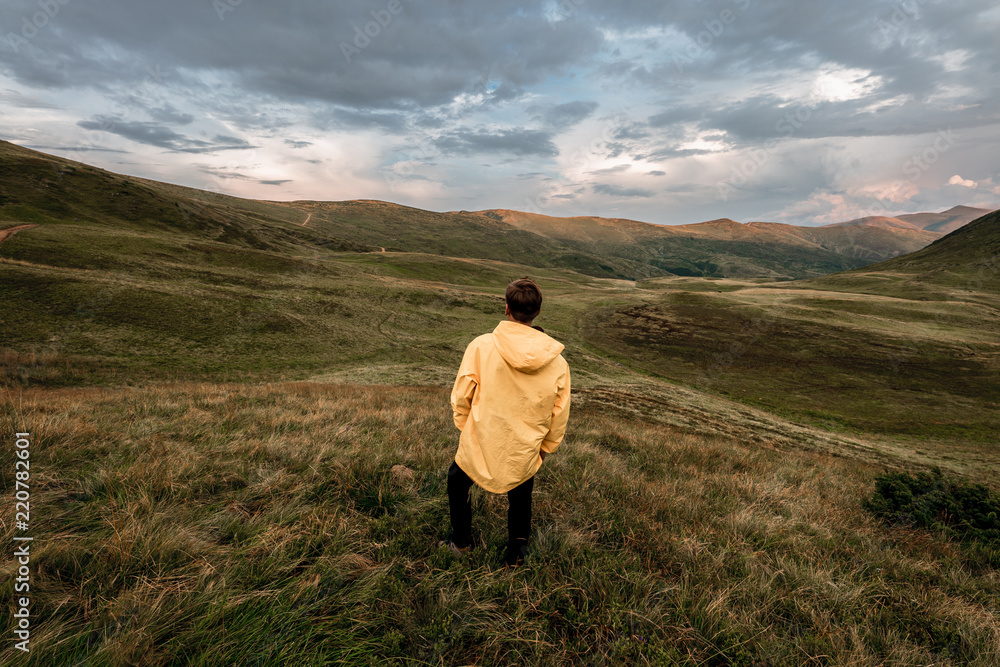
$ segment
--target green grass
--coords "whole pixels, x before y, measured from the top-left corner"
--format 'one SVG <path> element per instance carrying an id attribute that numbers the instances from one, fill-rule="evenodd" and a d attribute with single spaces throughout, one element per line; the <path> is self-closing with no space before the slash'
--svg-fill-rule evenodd
<path id="1" fill-rule="evenodd" d="M 716 392 L 790 418 L 853 435 L 873 434 L 912 443 L 933 443 L 943 451 L 973 446 L 989 457 L 999 425 L 1000 381 L 996 337 L 1000 324 L 996 312 L 979 305 L 866 298 L 860 295 L 817 295 L 774 287 L 722 293 L 679 291 L 638 303 L 606 307 L 588 322 L 584 330 L 587 341 L 601 351 L 639 368 L 704 391 Z"/>
<path id="2" fill-rule="evenodd" d="M 993 571 L 972 567 L 946 538 L 897 526 L 885 527 L 860 507 L 878 468 L 820 454 L 743 444 L 739 440 L 698 436 L 648 420 L 621 418 L 600 407 L 577 406 L 566 443 L 541 469 L 535 489 L 533 549 L 525 567 L 508 573 L 499 567 L 497 548 L 505 540 L 505 499 L 474 491 L 476 550 L 464 561 L 434 547 L 448 527 L 444 474 L 457 442 L 444 389 L 304 384 L 176 384 L 148 388 L 24 390 L 3 409 L 4 430 L 30 428 L 33 489 L 33 637 L 31 655 L 16 657 L 8 642 L 0 656 L 26 665 L 117 664 L 172 665 L 258 664 L 538 664 L 994 664 L 1000 656 Z M 6 495 L 13 489 L 8 466 L 1 477 Z M 392 472 L 400 464 L 413 472 L 408 479 Z M 0 619 L 9 628 L 9 606 Z"/>
<path id="3" fill-rule="evenodd" d="M 502 288 L 511 279 L 530 274 L 540 281 L 547 298 L 539 324 L 565 344 L 576 379 L 584 383 L 625 382 L 650 374 L 750 405 L 804 425 L 880 442 L 877 447 L 911 451 L 907 458 L 978 477 L 998 461 L 991 452 L 1000 393 L 995 342 L 1000 326 L 987 291 L 969 296 L 948 292 L 928 301 L 804 289 L 799 283 L 665 278 L 638 283 L 597 279 L 566 270 L 416 253 L 348 252 L 296 246 L 284 252 L 193 238 L 179 232 L 122 231 L 109 237 L 108 251 L 101 248 L 99 228 L 65 224 L 24 230 L 0 246 L 0 291 L 6 307 L 0 318 L 0 379 L 9 386 L 143 383 L 158 380 L 220 380 L 315 379 L 447 386 L 467 343 L 502 320 Z"/>

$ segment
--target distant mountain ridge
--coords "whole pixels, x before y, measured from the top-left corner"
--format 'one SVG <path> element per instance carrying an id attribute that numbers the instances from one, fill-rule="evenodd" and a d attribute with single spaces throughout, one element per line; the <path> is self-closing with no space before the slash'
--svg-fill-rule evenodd
<path id="1" fill-rule="evenodd" d="M 874 265 L 872 269 L 920 275 L 926 281 L 961 285 L 969 289 L 1000 292 L 1000 209 L 982 216 L 939 239 L 919 251 Z"/>
<path id="2" fill-rule="evenodd" d="M 918 223 L 937 229 L 959 227 L 991 211 L 958 205 L 946 212 L 909 214 L 898 218 L 872 217 L 817 227 L 800 226 L 771 222 L 750 222 L 745 224 L 726 218 L 686 225 L 660 225 L 628 219 L 591 216 L 557 217 L 506 209 L 476 211 L 478 215 L 510 224 L 520 229 L 592 252 L 598 251 L 657 266 L 677 275 L 715 275 L 729 277 L 749 277 L 758 276 L 803 278 L 816 275 L 808 265 L 824 268 L 826 273 L 860 267 L 910 253 L 925 247 L 942 236 L 942 232 L 919 227 Z"/>
<path id="3" fill-rule="evenodd" d="M 912 214 L 905 214 L 893 217 L 883 216 L 869 216 L 845 222 L 828 224 L 823 226 L 825 228 L 847 226 L 869 226 L 904 229 L 916 229 L 943 234 L 950 233 L 974 220 L 992 212 L 991 209 L 978 208 L 960 205 L 939 213 L 924 212 Z"/>
<path id="4" fill-rule="evenodd" d="M 960 295 L 962 299 L 983 303 L 994 309 L 1000 308 L 1000 210 L 986 214 L 942 237 L 918 251 L 858 269 L 811 279 L 798 283 L 799 287 L 885 295 L 899 298 L 950 301 Z"/>
<path id="5" fill-rule="evenodd" d="M 800 226 L 783 223 L 757 221 L 742 223 L 726 218 L 681 225 L 662 225 L 621 218 L 605 218 L 594 216 L 557 217 L 506 209 L 494 209 L 475 212 L 551 238 L 594 241 L 602 240 L 613 241 L 634 240 L 662 234 L 709 237 L 730 240 L 737 238 L 746 240 L 764 237 L 785 234 L 815 242 L 831 234 L 811 230 L 827 230 L 847 226 L 880 228 L 929 232 L 932 236 L 901 235 L 901 238 L 927 240 L 924 245 L 992 211 L 992 210 L 959 205 L 940 213 L 926 212 L 896 216 L 869 216 L 849 221 L 818 226 Z"/>
<path id="6" fill-rule="evenodd" d="M 823 227 L 805 227 L 769 222 L 741 223 L 725 218 L 690 225 L 666 226 L 620 218 L 585 216 L 562 218 L 505 209 L 479 211 L 434 212 L 388 202 L 370 200 L 282 202 L 244 199 L 112 172 L 0 141 L 0 225 L 9 226 L 26 223 L 40 225 L 25 233 L 45 242 L 30 249 L 24 243 L 8 251 L 24 262 L 60 254 L 65 224 L 77 232 L 86 227 L 97 244 L 121 234 L 147 234 L 150 245 L 157 235 L 174 234 L 257 252 L 295 254 L 321 249 L 347 252 L 396 251 L 495 260 L 530 266 L 568 268 L 590 276 L 636 280 L 669 275 L 717 277 L 788 279 L 810 278 L 861 267 L 918 250 L 942 236 L 941 232 L 915 228 L 919 223 L 939 229 L 961 224 L 978 209 L 956 207 L 942 213 L 911 214 L 883 224 L 841 224 Z M 79 259 L 81 267 L 97 267 L 95 256 Z M 101 262 L 114 262 L 114 253 L 105 249 Z"/>

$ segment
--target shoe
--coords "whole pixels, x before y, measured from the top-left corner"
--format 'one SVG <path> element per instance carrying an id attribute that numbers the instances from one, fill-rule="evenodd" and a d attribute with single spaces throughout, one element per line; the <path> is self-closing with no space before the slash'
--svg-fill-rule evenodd
<path id="1" fill-rule="evenodd" d="M 506 553 L 502 561 L 504 569 L 509 569 L 523 565 L 525 557 L 528 555 L 528 549 L 526 545 L 513 546 L 509 545 L 507 548 Z"/>
<path id="2" fill-rule="evenodd" d="M 471 545 L 464 547 L 458 547 L 450 538 L 441 541 L 438 543 L 438 547 L 446 547 L 454 556 L 461 558 L 468 554 L 471 550 Z"/>

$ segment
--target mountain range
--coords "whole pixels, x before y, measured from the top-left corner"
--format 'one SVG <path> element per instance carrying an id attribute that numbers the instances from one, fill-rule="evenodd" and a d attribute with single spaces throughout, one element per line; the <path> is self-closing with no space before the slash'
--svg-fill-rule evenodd
<path id="1" fill-rule="evenodd" d="M 869 226 L 901 229 L 922 230 L 936 233 L 947 234 L 990 212 L 990 209 L 985 209 L 959 205 L 940 213 L 926 213 L 905 214 L 893 217 L 885 216 L 869 216 L 845 222 L 825 225 L 826 228 L 851 225 L 856 226 Z"/>
<path id="2" fill-rule="evenodd" d="M 817 227 L 801 226 L 770 222 L 752 222 L 743 224 L 727 218 L 686 225 L 659 225 L 631 220 L 588 216 L 556 217 L 510 210 L 489 210 L 476 212 L 481 216 L 504 222 L 520 229 L 573 246 L 587 252 L 600 253 L 656 267 L 670 274 L 688 276 L 797 278 L 859 267 L 915 251 L 991 210 L 957 206 L 942 213 L 917 213 L 896 218 L 872 217 Z"/>
<path id="3" fill-rule="evenodd" d="M 115 173 L 0 141 L 0 220 L 12 223 L 90 224 L 128 229 L 170 229 L 261 251 L 305 247 L 354 251 L 378 250 L 428 253 L 570 269 L 595 277 L 638 279 L 669 276 L 799 279 L 859 268 L 921 249 L 988 210 L 959 206 L 941 213 L 919 213 L 890 218 L 866 218 L 816 228 L 769 222 L 740 223 L 726 218 L 695 224 L 672 226 L 594 216 L 558 217 L 502 209 L 481 211 L 435 212 L 382 201 L 362 200 L 331 202 L 302 201 L 286 202 L 249 200 Z"/>

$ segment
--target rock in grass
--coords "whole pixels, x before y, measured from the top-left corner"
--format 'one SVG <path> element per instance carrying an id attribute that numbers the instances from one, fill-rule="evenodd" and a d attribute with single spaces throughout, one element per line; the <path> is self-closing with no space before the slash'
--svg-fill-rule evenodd
<path id="1" fill-rule="evenodd" d="M 414 471 L 411 469 L 401 464 L 394 465 L 390 471 L 398 482 L 405 482 L 413 479 L 414 475 Z"/>

